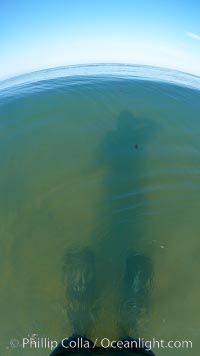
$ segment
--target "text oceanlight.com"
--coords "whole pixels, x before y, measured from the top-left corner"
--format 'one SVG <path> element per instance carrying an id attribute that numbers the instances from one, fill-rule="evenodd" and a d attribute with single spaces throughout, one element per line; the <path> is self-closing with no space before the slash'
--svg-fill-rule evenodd
<path id="1" fill-rule="evenodd" d="M 142 338 L 138 338 L 137 340 L 129 339 L 131 340 L 112 340 L 106 337 L 100 339 L 96 338 L 94 342 L 93 348 L 97 346 L 107 349 L 109 348 L 114 349 L 121 348 L 125 349 L 129 349 L 133 348 L 135 349 L 146 348 L 147 351 L 152 349 L 161 349 L 165 348 L 172 349 L 192 349 L 193 344 L 191 340 L 166 340 L 162 339 L 158 340 L 154 338 L 150 340 L 146 340 Z M 87 340 L 79 338 L 75 340 L 73 340 L 66 338 L 58 342 L 57 340 L 53 340 L 47 337 L 36 337 L 34 333 L 34 336 L 29 337 L 25 337 L 21 339 L 11 339 L 9 347 L 13 348 L 32 349 L 47 349 L 52 350 L 57 347 L 58 344 L 61 343 L 62 347 L 66 349 L 87 349 L 91 348 L 91 343 Z"/>

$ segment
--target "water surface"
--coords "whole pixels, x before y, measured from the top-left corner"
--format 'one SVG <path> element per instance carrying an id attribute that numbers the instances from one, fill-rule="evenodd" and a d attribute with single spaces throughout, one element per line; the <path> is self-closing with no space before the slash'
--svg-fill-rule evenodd
<path id="1" fill-rule="evenodd" d="M 198 276 L 199 267 L 200 231 L 199 211 L 200 205 L 200 82 L 199 77 L 177 72 L 140 66 L 112 65 L 70 67 L 38 72 L 8 80 L 0 83 L 0 225 L 1 337 L 1 348 L 5 354 L 48 355 L 48 350 L 25 351 L 9 348 L 5 350 L 12 338 L 21 338 L 34 333 L 58 340 L 72 333 L 72 326 L 66 315 L 67 304 L 63 282 L 63 270 L 67 251 L 79 251 L 87 249 L 94 254 L 96 297 L 95 325 L 87 337 L 120 337 L 122 318 L 120 312 L 125 288 L 127 260 L 131 254 L 139 254 L 151 261 L 153 280 L 151 292 L 146 298 L 149 313 L 145 312 L 145 322 L 139 322 L 139 333 L 147 339 L 193 340 L 193 350 L 158 350 L 157 355 L 198 354 L 200 310 L 199 306 L 200 292 Z"/>

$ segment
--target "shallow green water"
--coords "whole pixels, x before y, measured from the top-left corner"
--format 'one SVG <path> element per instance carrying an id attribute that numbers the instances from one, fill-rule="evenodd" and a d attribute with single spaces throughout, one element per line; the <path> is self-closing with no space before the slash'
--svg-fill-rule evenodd
<path id="1" fill-rule="evenodd" d="M 63 269 L 66 251 L 89 248 L 94 255 L 96 268 L 95 273 L 96 294 L 95 299 L 95 325 L 87 336 L 116 338 L 122 336 L 120 326 L 121 321 L 120 306 L 123 302 L 124 278 L 127 258 L 132 253 L 138 253 L 150 259 L 153 271 L 152 291 L 146 298 L 149 311 L 138 324 L 139 334 L 147 339 L 182 340 L 193 340 L 192 355 L 198 355 L 198 349 L 200 310 L 199 306 L 200 292 L 198 273 L 199 269 L 200 229 L 199 213 L 200 209 L 200 93 L 198 89 L 164 80 L 145 79 L 145 74 L 152 69 L 145 68 L 144 77 L 139 78 L 123 75 L 123 66 L 119 75 L 73 75 L 44 80 L 40 72 L 41 80 L 27 82 L 1 89 L 0 94 L 0 231 L 1 335 L 1 348 L 5 354 L 48 355 L 48 350 L 25 351 L 10 348 L 10 339 L 19 339 L 35 333 L 58 341 L 73 331 L 67 316 L 67 304 L 63 282 Z M 157 355 L 188 354 L 188 350 L 157 350 Z"/>

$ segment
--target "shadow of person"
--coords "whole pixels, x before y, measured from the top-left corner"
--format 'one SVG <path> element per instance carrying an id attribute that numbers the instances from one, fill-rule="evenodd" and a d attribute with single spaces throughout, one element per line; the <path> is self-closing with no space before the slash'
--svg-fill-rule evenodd
<path id="1" fill-rule="evenodd" d="M 96 206 L 96 220 L 92 243 L 89 250 L 79 251 L 66 252 L 64 264 L 64 269 L 66 289 L 66 298 L 68 305 L 68 313 L 74 333 L 85 335 L 90 328 L 90 324 L 97 324 L 97 315 L 98 305 L 102 305 L 104 310 L 103 323 L 104 337 L 111 329 L 114 334 L 116 327 L 121 338 L 129 335 L 136 337 L 141 336 L 138 327 L 141 318 L 146 318 L 153 276 L 151 258 L 143 253 L 138 247 L 145 233 L 143 221 L 146 207 L 145 189 L 144 182 L 146 171 L 145 165 L 148 158 L 148 143 L 152 140 L 156 130 L 155 124 L 149 119 L 134 116 L 130 111 L 122 111 L 116 121 L 116 125 L 105 137 L 98 147 L 95 159 L 96 168 L 101 170 L 102 175 L 101 188 L 101 199 Z M 79 319 L 85 319 L 82 323 Z"/>

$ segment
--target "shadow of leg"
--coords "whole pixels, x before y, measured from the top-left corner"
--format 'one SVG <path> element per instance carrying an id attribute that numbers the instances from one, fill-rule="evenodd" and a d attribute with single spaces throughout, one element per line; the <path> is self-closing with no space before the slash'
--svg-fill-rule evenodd
<path id="1" fill-rule="evenodd" d="M 89 331 L 94 325 L 95 317 L 95 298 L 96 290 L 95 269 L 95 265 L 94 254 L 90 249 L 86 248 L 81 250 L 71 250 L 66 252 L 64 262 L 64 283 L 66 299 L 66 304 L 67 314 L 71 324 L 73 334 L 86 335 Z"/>
<path id="2" fill-rule="evenodd" d="M 121 300 L 120 314 L 121 329 L 124 335 L 132 335 L 137 337 L 142 336 L 139 333 L 139 326 L 144 323 L 145 325 L 145 319 L 148 319 L 149 298 L 152 286 L 152 277 L 153 277 L 151 260 L 146 256 L 136 253 L 132 253 L 127 257 L 123 282 Z"/>

